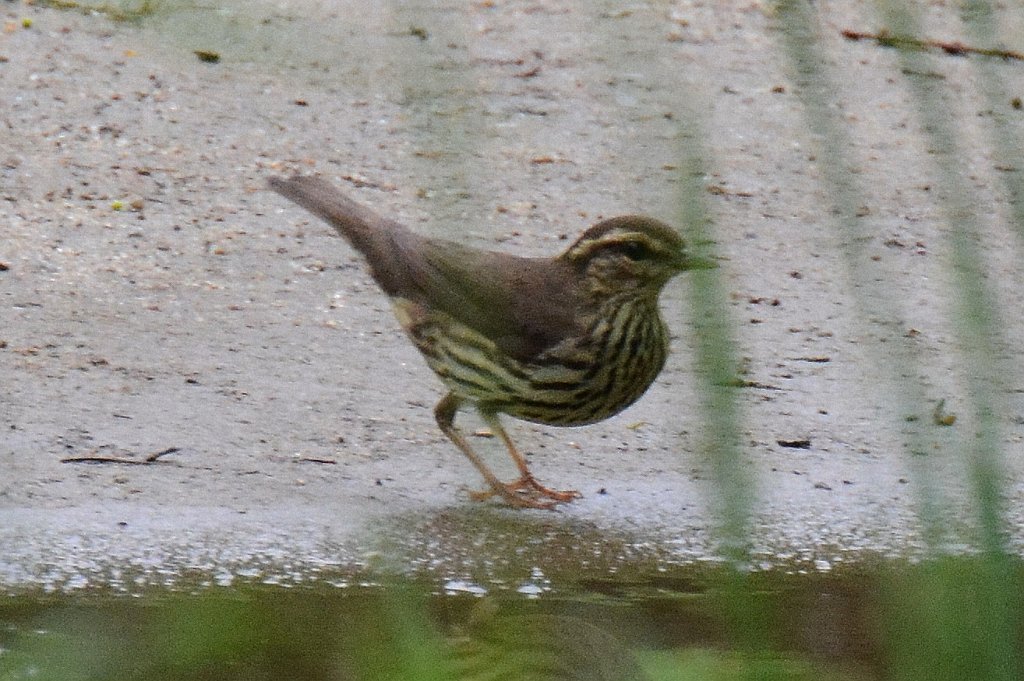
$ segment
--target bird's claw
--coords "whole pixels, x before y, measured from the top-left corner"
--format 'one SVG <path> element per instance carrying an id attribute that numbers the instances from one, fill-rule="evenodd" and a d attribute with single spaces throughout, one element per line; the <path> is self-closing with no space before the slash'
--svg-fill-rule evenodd
<path id="1" fill-rule="evenodd" d="M 514 482 L 508 483 L 499 483 L 500 486 L 486 490 L 470 492 L 470 497 L 475 501 L 484 501 L 494 496 L 499 496 L 509 504 L 517 507 L 547 509 L 553 509 L 557 504 L 568 502 L 583 496 L 578 490 L 554 490 L 540 484 L 530 475 L 524 475 Z"/>

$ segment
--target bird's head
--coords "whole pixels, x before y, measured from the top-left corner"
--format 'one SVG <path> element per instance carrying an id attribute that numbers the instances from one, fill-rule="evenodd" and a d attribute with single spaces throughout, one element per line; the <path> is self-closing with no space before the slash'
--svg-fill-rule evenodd
<path id="1" fill-rule="evenodd" d="M 657 296 L 661 289 L 672 277 L 686 270 L 715 268 L 717 264 L 711 260 L 691 255 L 682 237 L 668 225 L 652 218 L 632 215 L 613 218 L 599 222 L 584 232 L 560 257 L 575 267 L 587 280 L 591 292 L 602 296 L 620 294 Z"/>

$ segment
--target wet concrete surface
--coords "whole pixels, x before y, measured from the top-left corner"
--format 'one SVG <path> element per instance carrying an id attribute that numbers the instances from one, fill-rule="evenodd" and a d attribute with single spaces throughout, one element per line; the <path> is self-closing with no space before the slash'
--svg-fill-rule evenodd
<path id="1" fill-rule="evenodd" d="M 824 10 L 821 44 L 849 88 L 838 93 L 872 232 L 861 266 L 878 274 L 900 321 L 868 315 L 841 256 L 843 240 L 827 227 L 828 201 L 770 12 L 756 6 L 645 5 L 611 12 L 574 3 L 424 4 L 363 12 L 334 3 L 277 3 L 164 13 L 138 24 L 5 2 L 0 87 L 6 141 L 0 149 L 0 370 L 5 378 L 0 403 L 0 587 L 11 590 L 107 585 L 124 588 L 189 581 L 363 579 L 381 569 L 424 573 L 461 588 L 546 589 L 551 580 L 663 571 L 715 558 L 718 496 L 703 439 L 687 280 L 673 281 L 662 298 L 674 351 L 659 381 L 635 407 L 599 425 L 564 430 L 507 422 L 541 482 L 580 489 L 585 497 L 554 512 L 510 510 L 471 502 L 465 492 L 481 485 L 471 467 L 437 429 L 431 412 L 442 388 L 404 336 L 357 256 L 325 226 L 264 188 L 266 176 L 297 170 L 327 174 L 359 201 L 424 231 L 527 255 L 551 254 L 598 218 L 639 211 L 673 222 L 679 195 L 680 120 L 694 116 L 704 125 L 709 213 L 740 356 L 743 465 L 757 484 L 750 538 L 756 563 L 822 569 L 871 556 L 920 552 L 918 509 L 924 493 L 960 528 L 973 524 L 966 464 L 973 432 L 961 338 L 950 314 L 951 279 L 942 207 L 930 191 L 929 157 L 889 51 L 841 39 L 838 28 L 874 20 L 862 2 Z M 982 243 L 1001 310 L 1021 310 L 1021 272 L 989 148 L 980 140 L 969 158 L 985 230 Z M 1002 424 L 1009 521 L 1021 527 L 1021 318 L 1007 314 Z M 971 61 L 937 57 L 938 79 L 956 89 L 965 139 L 985 140 L 984 98 L 970 88 Z M 897 343 L 910 346 L 924 369 L 921 404 L 894 401 L 882 356 Z M 959 36 L 954 9 L 931 7 L 926 30 Z M 498 442 L 475 435 L 497 467 L 504 464 Z M 942 427 L 931 418 L 939 399 L 958 421 Z M 200 63 L 196 49 L 218 51 L 220 63 Z M 910 440 L 927 443 L 928 452 L 911 455 Z M 1006 65 L 1007 88 L 1024 85 Z"/>

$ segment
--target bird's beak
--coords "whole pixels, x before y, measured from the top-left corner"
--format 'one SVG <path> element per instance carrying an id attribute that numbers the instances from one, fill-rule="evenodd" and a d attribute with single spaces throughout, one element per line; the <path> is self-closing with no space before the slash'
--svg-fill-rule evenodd
<path id="1" fill-rule="evenodd" d="M 713 269 L 718 268 L 718 263 L 714 260 L 708 258 L 683 254 L 678 258 L 678 264 L 680 271 L 692 270 Z"/>

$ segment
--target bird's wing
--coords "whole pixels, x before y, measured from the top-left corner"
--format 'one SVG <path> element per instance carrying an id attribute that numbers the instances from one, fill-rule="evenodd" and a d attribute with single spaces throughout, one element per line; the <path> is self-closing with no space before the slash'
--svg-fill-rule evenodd
<path id="1" fill-rule="evenodd" d="M 367 259 L 374 278 L 389 296 L 400 296 L 445 313 L 493 340 L 502 351 L 521 361 L 529 361 L 545 350 L 577 332 L 576 273 L 561 259 L 533 259 L 474 249 L 455 242 L 424 237 L 348 198 L 324 179 L 312 175 L 269 179 L 271 188 L 327 221 Z"/>
<path id="2" fill-rule="evenodd" d="M 397 235 L 395 247 L 403 256 L 397 260 L 406 268 L 402 295 L 445 313 L 491 339 L 504 352 L 521 361 L 527 361 L 578 331 L 575 274 L 570 267 L 558 260 L 526 258 L 495 252 L 472 249 L 458 243 L 424 238 L 410 232 Z"/>

